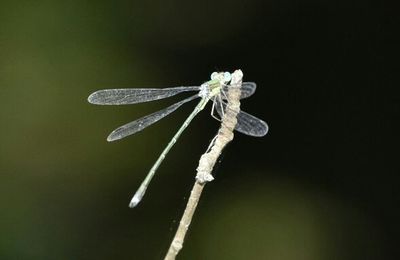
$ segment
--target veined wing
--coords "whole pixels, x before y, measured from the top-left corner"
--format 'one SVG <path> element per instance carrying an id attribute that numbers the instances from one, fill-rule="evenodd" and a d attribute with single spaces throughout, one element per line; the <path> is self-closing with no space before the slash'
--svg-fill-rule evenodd
<path id="1" fill-rule="evenodd" d="M 161 110 L 145 116 L 141 118 L 126 124 L 116 129 L 108 136 L 107 141 L 113 141 L 118 140 L 130 135 L 134 134 L 155 123 L 166 116 L 173 112 L 177 109 L 182 105 L 194 99 L 199 97 L 198 95 L 194 95 L 187 98 L 168 107 Z"/>
<path id="2" fill-rule="evenodd" d="M 160 89 L 158 88 L 142 88 L 120 89 L 106 89 L 97 91 L 93 93 L 88 97 L 88 101 L 93 104 L 104 105 L 119 105 L 134 104 L 157 100 L 167 98 L 178 94 L 184 92 L 193 91 L 197 91 L 201 88 L 198 86 L 189 86 L 185 87 L 181 87 L 165 88 Z"/>
<path id="3" fill-rule="evenodd" d="M 243 111 L 239 111 L 238 115 L 237 116 L 237 124 L 235 128 L 235 130 L 244 134 L 255 137 L 261 137 L 267 134 L 269 128 L 268 127 L 267 123 L 262 120 Z M 222 103 L 216 99 L 216 103 L 215 107 L 219 115 L 222 117 L 222 109 L 226 110 L 226 104 L 227 103 L 223 102 Z"/>
<path id="4" fill-rule="evenodd" d="M 256 83 L 252 82 L 243 82 L 241 88 L 241 95 L 240 99 L 248 98 L 249 97 L 255 93 L 256 89 Z M 227 91 L 227 89 L 229 86 L 229 85 L 224 87 L 224 90 Z M 225 100 L 226 99 L 225 96 L 221 97 Z"/>

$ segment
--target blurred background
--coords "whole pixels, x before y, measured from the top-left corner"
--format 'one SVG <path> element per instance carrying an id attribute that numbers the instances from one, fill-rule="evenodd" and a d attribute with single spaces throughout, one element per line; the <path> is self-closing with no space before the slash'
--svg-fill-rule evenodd
<path id="1" fill-rule="evenodd" d="M 20 1 L 2 0 L 0 6 L 0 203 L 0 259 L 162 259 L 174 234 L 193 183 L 197 162 L 220 125 L 208 115 L 210 107 L 193 121 L 159 169 L 142 203 L 135 209 L 127 208 L 131 197 L 160 153 L 194 106 L 194 101 L 143 132 L 117 142 L 108 143 L 105 138 L 115 128 L 180 100 L 184 95 L 157 102 L 121 107 L 89 105 L 86 99 L 91 92 L 105 88 L 160 87 L 200 84 L 208 80 L 211 72 L 242 69 L 245 81 L 255 81 L 258 87 L 256 94 L 242 102 L 242 109 L 265 120 L 271 130 L 264 138 L 253 138 L 238 134 L 224 152 L 214 173 L 216 180 L 206 186 L 179 259 L 394 259 L 400 230 L 398 161 L 400 101 L 398 87 L 395 83 L 395 36 L 394 11 L 381 2 L 374 4 L 343 1 L 256 1 L 216 1 L 209 4 L 197 1 Z"/>

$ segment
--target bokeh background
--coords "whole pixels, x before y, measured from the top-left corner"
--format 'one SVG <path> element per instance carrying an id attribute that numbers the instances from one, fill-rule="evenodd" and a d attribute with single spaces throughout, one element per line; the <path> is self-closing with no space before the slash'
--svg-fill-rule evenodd
<path id="1" fill-rule="evenodd" d="M 135 209 L 128 209 L 129 200 L 155 160 L 195 104 L 191 103 L 143 132 L 114 143 L 106 143 L 106 137 L 114 128 L 173 103 L 183 97 L 133 106 L 105 107 L 87 104 L 86 98 L 93 91 L 104 88 L 157 87 L 200 84 L 208 79 L 211 72 L 242 69 L 247 81 L 254 81 L 259 85 L 256 94 L 242 103 L 242 109 L 267 121 L 270 126 L 270 133 L 263 138 L 253 138 L 237 134 L 222 156 L 214 174 L 216 179 L 206 187 L 179 259 L 395 259 L 400 229 L 398 159 L 400 97 L 394 81 L 396 74 L 394 53 L 396 34 L 394 9 L 381 2 L 373 4 L 362 1 L 256 1 L 218 1 L 207 3 L 199 1 L 21 1 L 1 0 L 0 11 L 0 259 L 161 259 L 167 251 L 193 183 L 198 160 L 219 127 L 206 111 L 196 118 L 162 164 L 142 203 Z"/>

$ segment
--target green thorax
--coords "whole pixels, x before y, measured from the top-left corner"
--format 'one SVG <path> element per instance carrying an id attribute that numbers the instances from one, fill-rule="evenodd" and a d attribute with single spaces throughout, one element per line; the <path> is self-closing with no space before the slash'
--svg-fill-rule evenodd
<path id="1" fill-rule="evenodd" d="M 221 81 L 217 79 L 215 79 L 207 82 L 209 89 L 209 96 L 212 97 L 213 97 L 219 94 L 221 90 L 222 86 Z"/>

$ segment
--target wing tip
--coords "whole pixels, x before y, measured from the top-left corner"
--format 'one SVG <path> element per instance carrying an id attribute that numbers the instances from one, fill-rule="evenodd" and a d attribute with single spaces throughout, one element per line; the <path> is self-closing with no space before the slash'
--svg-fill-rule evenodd
<path id="1" fill-rule="evenodd" d="M 109 135 L 107 138 L 107 141 L 110 142 L 111 142 L 121 139 L 121 137 L 115 133 L 115 131 L 110 134 Z"/>
<path id="2" fill-rule="evenodd" d="M 269 132 L 269 128 L 268 124 L 264 121 L 260 120 L 262 123 L 264 127 L 262 131 L 255 132 L 249 133 L 247 134 L 253 137 L 264 137 Z"/>
<path id="3" fill-rule="evenodd" d="M 263 124 L 265 128 L 264 131 L 262 131 L 258 137 L 263 137 L 269 132 L 269 128 L 268 124 L 264 121 L 262 121 Z"/>
<path id="4" fill-rule="evenodd" d="M 108 89 L 104 89 L 102 90 L 98 90 L 90 94 L 87 99 L 89 103 L 97 105 L 115 105 L 115 103 L 109 102 L 107 99 L 108 94 L 109 90 Z"/>
<path id="5" fill-rule="evenodd" d="M 96 100 L 97 100 L 97 92 L 98 91 L 94 92 L 88 96 L 87 101 L 92 104 L 98 104 Z"/>

